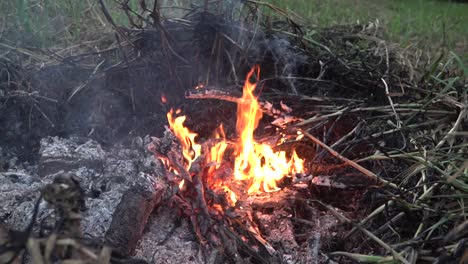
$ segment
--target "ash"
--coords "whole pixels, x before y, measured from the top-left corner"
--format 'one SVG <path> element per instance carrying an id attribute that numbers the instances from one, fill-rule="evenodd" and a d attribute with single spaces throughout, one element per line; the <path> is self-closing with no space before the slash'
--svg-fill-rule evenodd
<path id="1" fill-rule="evenodd" d="M 19 163 L 17 158 L 0 150 L 1 160 L 8 163 L 8 170 L 0 171 L 0 225 L 4 228 L 10 230 L 25 230 L 31 221 L 35 205 L 40 197 L 41 189 L 48 184 L 52 183 L 55 178 L 62 175 L 72 175 L 77 179 L 85 193 L 86 210 L 82 214 L 83 218 L 81 224 L 82 231 L 84 238 L 96 241 L 103 241 L 107 231 L 111 224 L 113 215 L 124 193 L 131 188 L 138 185 L 143 186 L 151 190 L 156 183 L 161 183 L 163 175 L 160 165 L 153 156 L 145 151 L 144 142 L 149 139 L 136 138 L 129 146 L 118 145 L 107 148 L 102 147 L 99 143 L 93 140 L 74 137 L 66 139 L 55 137 L 48 137 L 41 140 L 40 145 L 39 158 L 37 164 Z M 136 256 L 157 263 L 171 263 L 175 260 L 180 263 L 200 263 L 198 254 L 197 243 L 190 231 L 186 222 L 181 221 L 174 212 L 166 208 L 162 208 L 151 216 L 142 238 L 136 249 Z M 36 235 L 49 232 L 53 229 L 55 213 L 46 201 L 41 199 L 37 219 L 32 232 Z"/>

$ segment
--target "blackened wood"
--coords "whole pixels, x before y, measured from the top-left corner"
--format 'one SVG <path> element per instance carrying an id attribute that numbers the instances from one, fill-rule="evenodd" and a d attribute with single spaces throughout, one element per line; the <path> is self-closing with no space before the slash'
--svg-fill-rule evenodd
<path id="1" fill-rule="evenodd" d="M 149 190 L 145 187 L 140 185 L 136 185 L 125 192 L 120 202 L 114 212 L 111 224 L 105 236 L 106 243 L 114 249 L 114 252 L 121 256 L 125 256 L 125 257 L 133 255 L 138 242 L 143 234 L 143 231 L 150 215 L 154 208 L 159 205 L 161 200 L 163 191 L 162 188 L 155 188 L 155 190 Z"/>

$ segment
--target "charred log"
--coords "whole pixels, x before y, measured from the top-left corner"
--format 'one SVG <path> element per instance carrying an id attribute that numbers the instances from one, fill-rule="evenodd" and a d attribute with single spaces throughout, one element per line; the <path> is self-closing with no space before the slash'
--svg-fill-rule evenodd
<path id="1" fill-rule="evenodd" d="M 143 233 L 143 231 L 150 215 L 154 208 L 158 206 L 161 201 L 163 192 L 162 188 L 156 188 L 153 190 L 149 190 L 146 186 L 140 185 L 136 185 L 125 192 L 120 202 L 114 212 L 112 221 L 105 237 L 106 243 L 112 247 L 118 254 L 126 257 L 132 255 Z"/>

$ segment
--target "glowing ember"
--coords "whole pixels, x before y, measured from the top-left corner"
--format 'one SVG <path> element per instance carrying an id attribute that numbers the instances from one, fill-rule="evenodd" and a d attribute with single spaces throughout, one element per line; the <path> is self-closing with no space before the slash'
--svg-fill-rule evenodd
<path id="1" fill-rule="evenodd" d="M 238 100 L 236 131 L 240 137 L 235 144 L 234 149 L 235 158 L 234 165 L 234 179 L 240 181 L 244 181 L 248 183 L 248 194 L 262 190 L 268 192 L 280 190 L 277 186 L 278 181 L 287 176 L 304 171 L 303 160 L 298 157 L 295 150 L 289 160 L 286 156 L 286 151 L 281 151 L 275 152 L 269 145 L 257 142 L 254 138 L 254 132 L 262 116 L 260 106 L 254 94 L 256 83 L 249 82 L 254 72 L 258 78 L 260 71 L 258 67 L 254 67 L 247 76 L 243 90 L 243 96 Z M 194 160 L 201 155 L 201 145 L 195 143 L 195 138 L 197 134 L 190 132 L 183 124 L 186 118 L 185 116 L 174 117 L 173 109 L 167 115 L 170 127 L 181 143 L 184 157 L 187 161 L 187 168 L 189 170 Z M 220 166 L 223 161 L 223 157 L 228 146 L 225 139 L 225 134 L 221 125 L 215 132 L 215 139 L 218 141 L 211 147 L 210 152 L 207 156 L 207 163 L 211 165 L 207 173 L 211 176 Z M 214 184 L 223 189 L 229 196 L 233 205 L 237 200 L 236 194 L 221 182 Z M 185 182 L 181 181 L 179 187 L 182 188 Z"/>
<path id="2" fill-rule="evenodd" d="M 185 181 L 186 180 L 181 180 L 178 185 L 180 190 L 181 189 L 182 189 L 184 185 Z"/>

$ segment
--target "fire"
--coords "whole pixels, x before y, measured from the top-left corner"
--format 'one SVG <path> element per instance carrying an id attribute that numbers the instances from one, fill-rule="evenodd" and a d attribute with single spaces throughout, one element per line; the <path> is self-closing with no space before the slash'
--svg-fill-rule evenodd
<path id="1" fill-rule="evenodd" d="M 209 172 L 210 176 L 214 171 L 214 170 L 219 168 L 223 160 L 224 153 L 228 146 L 226 142 L 224 130 L 222 125 L 220 125 L 215 133 L 215 139 L 221 140 L 213 146 L 210 150 L 210 162 L 216 162 L 215 166 L 210 167 Z"/>
<path id="2" fill-rule="evenodd" d="M 186 116 L 180 116 L 175 118 L 172 108 L 167 114 L 168 121 L 171 129 L 175 135 L 179 140 L 182 146 L 183 156 L 187 160 L 187 164 L 186 168 L 190 169 L 191 165 L 201 154 L 201 145 L 195 143 L 195 138 L 197 134 L 189 131 L 189 129 L 182 124 L 186 121 Z M 176 114 L 179 112 L 177 110 Z"/>
<path id="3" fill-rule="evenodd" d="M 284 151 L 274 152 L 269 145 L 256 142 L 253 135 L 262 116 L 262 113 L 257 99 L 254 94 L 256 84 L 249 81 L 254 73 L 259 77 L 260 71 L 258 67 L 254 67 L 247 76 L 243 90 L 243 95 L 238 103 L 236 128 L 239 135 L 240 133 L 240 139 L 237 144 L 238 150 L 238 154 L 235 159 L 234 172 L 235 179 L 240 180 L 249 180 L 251 184 L 247 192 L 250 194 L 261 189 L 267 192 L 280 190 L 277 186 L 277 181 L 281 180 L 285 176 L 303 171 L 303 162 L 294 151 L 292 158 L 288 160 Z"/>
<path id="4" fill-rule="evenodd" d="M 251 82 L 250 78 L 255 74 L 258 79 L 260 72 L 259 67 L 255 67 L 248 73 L 243 90 L 243 96 L 238 100 L 236 131 L 239 137 L 237 141 L 234 145 L 234 156 L 233 176 L 235 180 L 247 182 L 248 186 L 247 193 L 250 194 L 262 190 L 266 192 L 276 191 L 280 189 L 276 183 L 283 178 L 296 173 L 300 173 L 304 171 L 304 161 L 298 157 L 297 153 L 294 151 L 288 160 L 285 150 L 275 152 L 272 147 L 266 144 L 257 142 L 254 137 L 254 132 L 257 127 L 262 116 L 260 105 L 254 93 L 256 87 L 256 83 Z M 196 133 L 191 132 L 182 124 L 187 120 L 185 116 L 174 117 L 174 112 L 172 109 L 167 115 L 170 127 L 173 132 L 181 143 L 184 157 L 187 161 L 187 169 L 189 169 L 194 161 L 201 156 L 201 146 L 195 142 Z M 210 153 L 206 153 L 207 164 L 211 164 L 207 174 L 212 175 L 219 168 L 224 159 L 225 152 L 228 147 L 226 140 L 224 131 L 222 125 L 214 132 L 214 137 L 216 142 L 210 149 Z M 236 194 L 232 191 L 223 183 L 219 183 L 215 185 L 220 187 L 229 195 L 231 202 L 235 203 L 237 199 Z M 185 184 L 181 181 L 180 188 Z"/>

